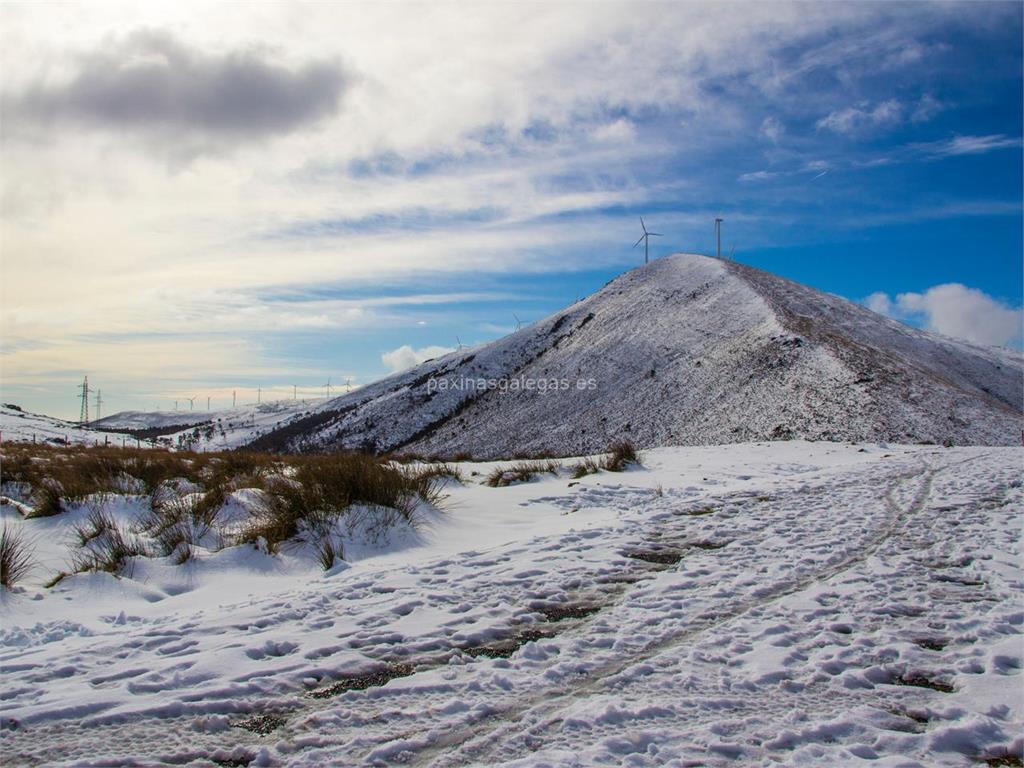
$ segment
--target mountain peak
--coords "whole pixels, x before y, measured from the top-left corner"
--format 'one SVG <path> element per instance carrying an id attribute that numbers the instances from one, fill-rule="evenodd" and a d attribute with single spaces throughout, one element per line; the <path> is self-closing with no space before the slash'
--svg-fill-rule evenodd
<path id="1" fill-rule="evenodd" d="M 334 447 L 447 455 L 467 453 L 484 458 L 545 451 L 565 455 L 600 451 L 616 439 L 627 438 L 642 446 L 721 443 L 790 438 L 971 444 L 1012 444 L 1020 440 L 1024 363 L 1020 354 L 968 344 L 902 325 L 851 302 L 740 263 L 681 252 L 621 274 L 596 293 L 547 318 L 479 348 L 454 352 L 330 402 L 320 411 L 260 439 L 263 447 L 294 450 Z"/>

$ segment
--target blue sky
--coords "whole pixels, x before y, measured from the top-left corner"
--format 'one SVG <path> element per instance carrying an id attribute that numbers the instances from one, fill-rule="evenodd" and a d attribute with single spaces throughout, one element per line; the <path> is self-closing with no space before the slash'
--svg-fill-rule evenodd
<path id="1" fill-rule="evenodd" d="M 185 396 L 251 399 L 257 386 L 285 397 L 296 383 L 307 396 L 322 394 L 326 379 L 360 385 L 457 343 L 482 343 L 559 309 L 642 261 L 638 216 L 666 236 L 652 241 L 652 255 L 714 251 L 713 218 L 724 217 L 723 249 L 745 262 L 859 301 L 906 322 L 975 341 L 1021 348 L 1022 283 L 1022 52 L 1020 3 L 932 3 L 783 4 L 306 5 L 57 8 L 39 4 L 5 4 L 2 164 L 2 399 L 56 415 L 75 416 L 74 387 L 86 373 L 103 391 L 106 410 L 166 408 Z"/>

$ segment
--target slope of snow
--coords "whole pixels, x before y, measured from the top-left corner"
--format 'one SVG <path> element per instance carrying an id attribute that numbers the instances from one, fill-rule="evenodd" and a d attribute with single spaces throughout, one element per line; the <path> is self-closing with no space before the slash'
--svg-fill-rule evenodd
<path id="1" fill-rule="evenodd" d="M 706 765 L 761 764 L 957 766 L 1021 750 L 1024 582 L 1021 577 L 1019 521 L 1024 502 L 1020 449 L 855 446 L 797 442 L 651 450 L 637 470 L 571 480 L 567 472 L 504 489 L 480 483 L 491 465 L 463 465 L 467 486 L 451 484 L 447 513 L 426 518 L 415 535 L 365 549 L 357 559 L 324 575 L 301 551 L 273 558 L 242 547 L 204 554 L 189 567 L 149 561 L 130 579 L 75 577 L 48 591 L 39 586 L 47 569 L 39 568 L 23 591 L 3 596 L 0 659 L 4 672 L 0 750 L 11 764 L 382 765 Z M 12 505 L 3 505 L 4 522 L 27 528 L 52 568 L 75 515 L 23 522 Z M 136 497 L 100 500 L 126 521 L 140 504 Z"/>
<path id="2" fill-rule="evenodd" d="M 321 411 L 264 437 L 257 445 L 277 449 L 335 446 L 383 451 L 396 449 L 451 456 L 463 453 L 489 458 L 544 451 L 567 455 L 598 451 L 624 436 L 641 445 L 712 444 L 767 439 L 879 440 L 965 444 L 1020 444 L 1024 356 L 975 346 L 905 327 L 849 302 L 741 265 L 701 256 L 676 255 L 626 273 L 594 295 L 553 316 L 480 348 L 454 352 L 324 405 Z"/>
<path id="3" fill-rule="evenodd" d="M 201 450 L 229 450 L 244 446 L 266 434 L 319 411 L 331 401 L 325 399 L 295 400 L 288 399 L 261 403 L 214 411 L 171 411 L 149 412 L 127 411 L 111 415 L 95 422 L 97 428 L 159 436 L 174 446 Z"/>
<path id="4" fill-rule="evenodd" d="M 0 408 L 0 432 L 4 441 L 49 443 L 61 445 L 68 444 L 101 445 L 106 444 L 121 445 L 121 438 L 90 426 L 84 427 L 76 423 L 26 411 L 13 404 L 2 404 Z M 144 446 L 150 444 L 144 440 L 138 443 Z M 131 445 L 137 444 L 133 438 Z"/>

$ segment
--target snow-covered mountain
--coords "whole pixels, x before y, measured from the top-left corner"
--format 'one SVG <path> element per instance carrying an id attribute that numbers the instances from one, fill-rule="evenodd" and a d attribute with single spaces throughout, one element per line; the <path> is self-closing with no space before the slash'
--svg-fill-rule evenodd
<path id="1" fill-rule="evenodd" d="M 484 458 L 545 451 L 568 456 L 601 450 L 614 440 L 627 437 L 642 446 L 704 444 L 792 438 L 971 444 L 1014 444 L 1021 440 L 1024 356 L 1010 350 L 982 347 L 908 327 L 846 300 L 738 263 L 681 253 L 625 273 L 593 295 L 548 318 L 491 343 L 454 352 L 315 407 L 255 441 L 253 446 L 281 450 L 339 447 L 445 455 L 465 453 Z"/>

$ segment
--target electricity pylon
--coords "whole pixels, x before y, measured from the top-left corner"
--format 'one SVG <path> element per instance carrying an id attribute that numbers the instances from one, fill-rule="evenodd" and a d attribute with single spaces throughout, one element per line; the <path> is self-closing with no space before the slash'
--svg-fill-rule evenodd
<path id="1" fill-rule="evenodd" d="M 84 426 L 89 422 L 89 408 L 88 397 L 90 390 L 87 375 L 84 378 L 83 384 L 78 386 L 81 391 L 81 402 L 80 419 L 79 423 Z"/>

